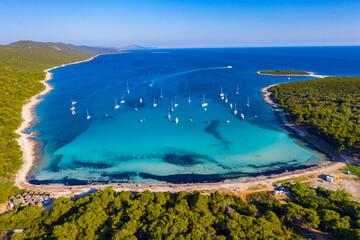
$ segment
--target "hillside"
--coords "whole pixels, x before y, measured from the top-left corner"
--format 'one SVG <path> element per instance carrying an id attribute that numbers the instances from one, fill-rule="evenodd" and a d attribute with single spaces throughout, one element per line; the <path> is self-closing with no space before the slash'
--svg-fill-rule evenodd
<path id="1" fill-rule="evenodd" d="M 20 125 L 22 120 L 21 115 L 22 105 L 32 96 L 42 91 L 45 87 L 39 81 L 45 79 L 45 69 L 59 65 L 87 59 L 92 56 L 103 53 L 119 52 L 113 49 L 86 47 L 82 46 L 80 47 L 68 44 L 58 43 L 44 43 L 29 41 L 21 41 L 6 45 L 1 45 L 0 48 L 0 179 L 6 180 L 13 179 L 14 175 L 22 164 L 21 158 L 22 154 L 16 140 L 17 134 L 13 133 Z M 4 188 L 5 186 L 9 186 L 9 182 L 1 181 L 0 188 Z"/>
<path id="2" fill-rule="evenodd" d="M 77 46 L 69 44 L 59 43 L 46 43 L 30 41 L 20 41 L 5 45 L 0 45 L 0 63 L 22 68 L 31 69 L 42 70 L 65 63 L 69 63 L 82 60 L 98 54 L 113 52 L 118 50 L 107 48 L 98 48 L 82 46 Z"/>

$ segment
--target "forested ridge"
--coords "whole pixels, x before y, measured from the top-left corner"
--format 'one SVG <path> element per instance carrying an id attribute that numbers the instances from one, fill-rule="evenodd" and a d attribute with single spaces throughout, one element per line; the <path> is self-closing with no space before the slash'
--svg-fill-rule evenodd
<path id="1" fill-rule="evenodd" d="M 59 65 L 87 59 L 96 54 L 109 52 L 114 50 L 100 48 L 82 47 L 59 43 L 42 43 L 30 41 L 21 41 L 6 45 L 0 45 L 0 178 L 5 180 L 12 179 L 14 175 L 22 164 L 20 147 L 15 139 L 19 136 L 14 132 L 20 125 L 22 120 L 21 115 L 22 105 L 32 96 L 42 91 L 46 87 L 38 81 L 45 79 L 44 70 Z M 10 184 L 0 181 L 0 188 L 4 188 Z M 4 192 L 0 192 L 0 199 Z"/>
<path id="2" fill-rule="evenodd" d="M 224 195 L 217 192 L 207 195 L 202 194 L 196 191 L 191 193 L 185 192 L 172 193 L 152 192 L 148 191 L 132 194 L 128 191 L 116 192 L 110 187 L 90 195 L 85 196 L 73 201 L 62 197 L 57 199 L 52 210 L 44 212 L 42 207 L 35 206 L 29 207 L 0 216 L 0 231 L 5 231 L 13 229 L 28 229 L 25 234 L 17 233 L 13 235 L 13 239 L 302 239 L 306 236 L 304 226 L 315 228 L 331 233 L 334 239 L 346 239 L 351 240 L 360 238 L 360 203 L 350 201 L 350 195 L 343 191 L 332 191 L 321 188 L 311 189 L 300 183 L 293 185 L 288 185 L 293 197 L 293 202 L 282 204 L 267 192 L 254 193 L 247 196 L 249 203 L 245 203 L 242 199 L 233 195 Z"/>
<path id="3" fill-rule="evenodd" d="M 323 139 L 338 148 L 339 151 L 346 150 L 354 151 L 359 153 L 360 139 L 360 77 L 327 77 L 327 78 L 293 82 L 280 84 L 269 89 L 272 93 L 271 97 L 289 114 L 290 120 L 305 127 L 311 133 Z"/>

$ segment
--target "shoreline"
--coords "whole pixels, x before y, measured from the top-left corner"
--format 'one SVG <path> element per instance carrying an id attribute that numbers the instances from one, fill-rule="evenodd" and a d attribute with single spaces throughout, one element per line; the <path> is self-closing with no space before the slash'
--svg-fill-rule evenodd
<path id="1" fill-rule="evenodd" d="M 300 126 L 296 124 L 291 122 L 287 119 L 285 111 L 279 107 L 277 103 L 274 102 L 271 98 L 271 92 L 268 90 L 272 87 L 279 85 L 280 84 L 273 84 L 268 86 L 261 89 L 260 91 L 263 95 L 263 100 L 272 107 L 276 115 L 281 123 L 287 128 L 291 130 L 303 140 L 309 143 L 320 151 L 329 156 L 332 159 L 329 161 L 343 162 L 347 163 L 353 161 L 350 158 L 340 153 L 334 148 L 330 145 L 321 139 L 308 133 L 305 129 Z"/>
<path id="2" fill-rule="evenodd" d="M 275 76 L 288 76 L 288 77 L 292 76 L 296 77 L 294 76 L 304 76 L 308 77 L 323 78 L 328 77 L 330 76 L 316 74 L 315 72 L 310 72 L 304 71 L 308 73 L 309 74 L 274 74 L 262 73 L 262 71 L 257 71 L 256 73 L 260 75 Z"/>
<path id="3" fill-rule="evenodd" d="M 45 70 L 46 75 L 45 79 L 40 81 L 45 87 L 45 89 L 39 93 L 31 97 L 29 101 L 22 106 L 22 113 L 21 111 L 22 122 L 19 128 L 14 131 L 21 136 L 17 138 L 20 148 L 23 153 L 22 158 L 23 163 L 21 167 L 16 174 L 15 181 L 15 185 L 21 188 L 28 188 L 29 183 L 27 182 L 26 178 L 29 173 L 34 165 L 35 161 L 35 154 L 36 142 L 31 139 L 32 133 L 28 134 L 23 132 L 28 128 L 32 125 L 31 124 L 35 118 L 34 109 L 43 99 L 38 98 L 45 95 L 55 89 L 47 82 L 53 79 L 53 75 L 50 71 L 58 68 L 90 61 L 102 54 L 97 55 L 93 56 L 88 59 L 71 63 L 59 65 Z"/>
<path id="4" fill-rule="evenodd" d="M 23 105 L 22 112 L 23 121 L 20 127 L 15 131 L 21 136 L 17 139 L 23 154 L 23 164 L 16 175 L 15 183 L 19 188 L 37 191 L 46 191 L 53 197 L 75 197 L 84 195 L 111 186 L 117 191 L 126 190 L 140 192 L 145 190 L 166 192 L 191 191 L 197 190 L 204 191 L 208 191 L 223 190 L 236 192 L 241 191 L 249 192 L 248 188 L 257 185 L 266 185 L 266 189 L 260 189 L 260 191 L 271 190 L 273 183 L 280 180 L 289 179 L 300 176 L 324 173 L 330 173 L 335 170 L 345 166 L 343 156 L 336 156 L 324 150 L 334 161 L 326 161 L 318 165 L 292 171 L 286 171 L 278 174 L 262 175 L 255 177 L 243 177 L 215 182 L 193 183 L 181 183 L 174 184 L 165 182 L 155 183 L 141 183 L 144 187 L 137 183 L 92 184 L 84 185 L 70 185 L 58 184 L 38 185 L 29 183 L 26 178 L 34 165 L 35 161 L 35 141 L 31 139 L 31 133 L 27 134 L 23 132 L 29 127 L 35 116 L 33 111 L 35 106 L 43 100 L 38 98 L 48 93 L 54 88 L 48 83 L 52 78 L 53 74 L 48 71 L 65 66 L 89 61 L 102 54 L 100 54 L 85 60 L 67 64 L 64 64 L 44 70 L 46 73 L 46 78 L 40 82 L 45 85 L 45 90 L 31 97 L 30 101 Z M 275 113 L 280 119 L 281 113 L 285 120 L 281 123 L 290 128 L 304 140 L 308 141 L 308 134 L 304 130 L 297 127 L 288 122 L 282 109 L 278 108 L 277 104 L 272 101 L 270 97 L 271 94 L 268 89 L 279 84 L 273 84 L 260 90 L 264 95 L 264 101 L 272 106 L 276 112 Z M 310 143 L 321 150 L 322 148 L 313 143 Z M 315 140 L 321 141 L 319 138 Z"/>

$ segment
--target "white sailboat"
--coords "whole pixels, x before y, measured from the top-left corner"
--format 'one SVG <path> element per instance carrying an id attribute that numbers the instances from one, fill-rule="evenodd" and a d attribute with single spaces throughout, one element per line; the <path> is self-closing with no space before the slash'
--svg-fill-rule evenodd
<path id="1" fill-rule="evenodd" d="M 119 105 L 117 103 L 117 99 L 115 99 L 115 104 L 114 108 L 117 109 L 119 108 Z"/>
<path id="2" fill-rule="evenodd" d="M 170 114 L 169 107 L 168 109 L 168 119 L 171 120 L 171 115 Z"/>
<path id="3" fill-rule="evenodd" d="M 247 105 L 245 106 L 249 107 L 250 106 L 249 101 L 249 96 L 247 99 Z"/>
<path id="4" fill-rule="evenodd" d="M 130 93 L 128 81 L 127 83 L 127 94 L 129 94 Z"/>
<path id="5" fill-rule="evenodd" d="M 202 108 L 203 107 L 209 106 L 208 105 L 208 104 L 205 100 L 205 94 L 203 94 Z"/>
<path id="6" fill-rule="evenodd" d="M 222 87 L 221 90 L 220 96 L 223 101 L 224 98 L 224 93 L 222 91 Z"/>
<path id="7" fill-rule="evenodd" d="M 160 98 L 163 99 L 162 88 L 161 91 Z"/>
<path id="8" fill-rule="evenodd" d="M 122 94 L 121 97 L 121 104 L 124 104 L 125 103 L 125 99 L 124 101 Z"/>
<path id="9" fill-rule="evenodd" d="M 77 113 L 75 111 L 72 111 L 72 116 L 73 116 Z"/>
<path id="10" fill-rule="evenodd" d="M 87 110 L 87 119 L 90 119 L 91 118 L 89 114 L 88 109 Z"/>
<path id="11" fill-rule="evenodd" d="M 238 114 L 237 113 L 236 105 L 236 101 L 235 100 L 234 111 L 234 115 Z"/>
<path id="12" fill-rule="evenodd" d="M 138 111 L 138 109 L 136 105 L 136 102 L 135 105 L 134 110 L 137 111 Z"/>
<path id="13" fill-rule="evenodd" d="M 189 121 L 192 122 L 194 121 L 190 118 Z"/>
<path id="14" fill-rule="evenodd" d="M 72 105 L 74 105 L 78 102 L 74 101 L 72 100 L 74 99 L 71 99 Z"/>
<path id="15" fill-rule="evenodd" d="M 140 97 L 139 102 L 142 103 L 142 98 L 141 99 Z"/>
<path id="16" fill-rule="evenodd" d="M 227 66 L 228 69 L 229 67 L 229 69 L 233 67 L 231 66 Z"/>
<path id="17" fill-rule="evenodd" d="M 239 86 L 237 84 L 237 89 L 235 93 L 235 95 L 239 95 Z"/>
<path id="18" fill-rule="evenodd" d="M 176 97 L 173 99 L 175 99 L 174 102 L 174 107 L 178 107 L 178 104 L 176 102 Z"/>
<path id="19" fill-rule="evenodd" d="M 76 110 L 75 109 L 75 107 L 73 106 L 69 109 L 72 111 Z"/>
<path id="20" fill-rule="evenodd" d="M 231 102 L 230 105 L 229 105 L 232 110 L 232 108 L 233 106 Z"/>
<path id="21" fill-rule="evenodd" d="M 191 103 L 190 93 L 189 92 L 188 102 Z"/>
<path id="22" fill-rule="evenodd" d="M 155 108 L 157 105 L 155 101 L 155 97 L 154 100 L 153 107 Z"/>
<path id="23" fill-rule="evenodd" d="M 176 116 L 175 120 L 176 125 L 179 121 L 177 117 Z"/>
<path id="24" fill-rule="evenodd" d="M 241 119 L 244 119 L 244 115 L 245 114 L 241 113 Z"/>
<path id="25" fill-rule="evenodd" d="M 170 111 L 173 112 L 174 111 L 173 100 L 171 102 L 171 107 Z"/>
<path id="26" fill-rule="evenodd" d="M 227 94 L 225 94 L 225 103 L 229 102 L 228 101 Z"/>

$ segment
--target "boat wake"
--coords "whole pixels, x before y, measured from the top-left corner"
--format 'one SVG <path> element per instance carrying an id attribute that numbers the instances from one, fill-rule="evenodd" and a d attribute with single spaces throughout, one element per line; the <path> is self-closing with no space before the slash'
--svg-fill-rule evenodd
<path id="1" fill-rule="evenodd" d="M 152 87 L 156 81 L 160 80 L 164 80 L 169 78 L 181 75 L 183 75 L 199 71 L 211 70 L 218 69 L 228 69 L 233 67 L 231 66 L 228 66 L 224 67 L 218 67 L 202 68 L 194 69 L 186 71 L 176 73 L 159 77 L 152 79 L 151 84 L 150 82 L 150 87 Z"/>

